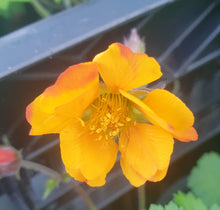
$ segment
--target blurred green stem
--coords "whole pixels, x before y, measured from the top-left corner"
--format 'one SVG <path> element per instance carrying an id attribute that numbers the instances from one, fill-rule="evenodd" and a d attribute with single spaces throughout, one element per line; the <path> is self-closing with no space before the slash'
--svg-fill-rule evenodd
<path id="1" fill-rule="evenodd" d="M 71 1 L 72 0 L 63 0 L 63 2 L 65 6 L 65 8 L 70 8 L 72 6 Z"/>
<path id="2" fill-rule="evenodd" d="M 20 166 L 24 168 L 33 170 L 42 172 L 43 173 L 51 177 L 56 179 L 60 182 L 63 182 L 63 178 L 61 174 L 54 170 L 45 166 L 31 161 L 23 160 L 22 161 Z M 83 188 L 78 185 L 76 185 L 72 180 L 67 183 L 82 197 L 82 198 L 91 210 L 97 210 L 95 206 L 90 198 L 87 194 L 83 189 Z"/>
<path id="3" fill-rule="evenodd" d="M 145 195 L 146 197 L 145 192 L 145 185 L 143 185 L 139 187 L 138 190 L 138 209 L 140 210 L 144 210 L 146 207 L 146 199 Z"/>
<path id="4" fill-rule="evenodd" d="M 33 6 L 39 15 L 43 18 L 47 17 L 51 15 L 50 12 L 41 5 L 38 0 L 30 0 L 30 2 Z"/>

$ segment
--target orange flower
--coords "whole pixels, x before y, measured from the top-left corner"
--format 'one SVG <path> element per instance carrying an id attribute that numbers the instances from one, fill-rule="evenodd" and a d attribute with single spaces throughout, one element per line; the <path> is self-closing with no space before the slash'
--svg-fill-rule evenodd
<path id="1" fill-rule="evenodd" d="M 120 151 L 121 155 L 120 163 L 124 174 L 133 186 L 139 186 L 143 184 L 148 180 L 157 181 L 162 179 L 166 174 L 173 149 L 173 137 L 185 142 L 197 140 L 197 133 L 193 127 L 194 119 L 192 112 L 188 109 L 182 101 L 172 94 L 165 90 L 158 89 L 151 91 L 134 89 L 156 80 L 161 77 L 160 67 L 154 58 L 141 53 L 133 53 L 129 48 L 118 43 L 114 43 L 105 51 L 95 56 L 92 62 L 84 63 L 76 65 L 70 67 L 60 75 L 55 84 L 49 87 L 28 106 L 26 112 L 26 117 L 28 121 L 32 126 L 30 133 L 32 135 L 37 135 L 51 133 L 60 133 L 60 145 L 62 158 L 68 173 L 77 180 L 86 182 L 91 186 L 100 186 L 104 184 L 106 176 L 115 163 L 118 150 Z M 99 81 L 99 73 L 103 81 Z"/>

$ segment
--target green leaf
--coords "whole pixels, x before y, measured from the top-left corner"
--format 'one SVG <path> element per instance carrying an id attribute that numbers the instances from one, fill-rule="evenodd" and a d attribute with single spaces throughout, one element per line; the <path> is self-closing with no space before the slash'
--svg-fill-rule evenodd
<path id="1" fill-rule="evenodd" d="M 204 154 L 199 160 L 198 159 L 197 166 L 193 168 L 189 177 L 188 184 L 188 186 L 197 197 L 201 198 L 206 205 L 209 206 L 216 203 L 220 206 L 220 155 L 214 152 Z"/>
<path id="2" fill-rule="evenodd" d="M 30 0 L 0 0 L 0 15 L 6 18 L 9 18 L 16 14 L 21 13 L 23 13 L 25 9 L 24 5 L 23 3 Z"/>
<path id="3" fill-rule="evenodd" d="M 7 10 L 9 6 L 10 2 L 10 0 L 1 0 L 0 3 L 0 10 Z"/>
<path id="4" fill-rule="evenodd" d="M 58 181 L 57 179 L 51 178 L 52 179 L 48 179 L 45 185 L 45 190 L 42 198 L 45 200 L 50 194 L 54 188 L 58 187 L 59 182 Z"/>
<path id="5" fill-rule="evenodd" d="M 216 204 L 215 204 L 211 206 L 209 210 L 220 210 L 220 206 Z"/>
<path id="6" fill-rule="evenodd" d="M 148 209 L 151 210 L 183 210 L 183 208 L 181 207 L 179 207 L 172 201 L 170 202 L 166 205 L 164 206 L 166 207 L 160 206 L 162 205 L 151 204 L 150 208 Z"/>
<path id="7" fill-rule="evenodd" d="M 10 13 L 8 9 L 9 8 L 6 8 L 0 7 L 0 18 L 1 16 L 5 18 L 9 18 L 11 14 Z"/>
<path id="8" fill-rule="evenodd" d="M 151 204 L 149 210 L 164 210 L 163 206 L 155 204 Z"/>
<path id="9" fill-rule="evenodd" d="M 184 210 L 207 210 L 207 208 L 203 202 L 199 198 L 193 197 L 195 196 L 191 193 L 185 194 L 179 191 L 178 193 L 174 195 L 174 200 L 179 207 L 180 205 L 183 209 Z"/>
<path id="10" fill-rule="evenodd" d="M 24 4 L 15 2 L 12 2 L 10 5 L 9 9 L 9 13 L 12 15 L 18 14 L 19 13 L 23 13 L 25 10 Z"/>
<path id="11" fill-rule="evenodd" d="M 55 0 L 53 1 L 57 4 L 59 4 L 63 1 L 61 0 Z"/>
<path id="12" fill-rule="evenodd" d="M 31 0 L 10 0 L 8 1 L 14 2 L 18 2 L 22 3 L 31 2 Z"/>
<path id="13" fill-rule="evenodd" d="M 165 210 L 183 210 L 183 208 L 182 207 L 178 207 L 172 200 L 170 203 L 169 201 L 169 204 L 165 206 Z"/>

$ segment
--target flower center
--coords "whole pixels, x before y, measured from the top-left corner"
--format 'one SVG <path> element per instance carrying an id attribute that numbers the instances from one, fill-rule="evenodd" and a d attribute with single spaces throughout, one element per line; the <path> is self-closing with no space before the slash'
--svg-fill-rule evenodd
<path id="1" fill-rule="evenodd" d="M 89 127 L 90 131 L 94 134 L 94 133 L 99 134 L 98 140 L 100 140 L 104 137 L 107 140 L 109 136 L 110 137 L 116 139 L 118 135 L 121 128 L 124 127 L 128 126 L 129 122 L 131 122 L 131 119 L 129 115 L 130 107 L 130 105 L 127 99 L 120 94 L 115 94 L 107 93 L 109 94 L 104 94 L 100 96 L 96 99 L 92 105 L 92 113 L 89 122 Z"/>

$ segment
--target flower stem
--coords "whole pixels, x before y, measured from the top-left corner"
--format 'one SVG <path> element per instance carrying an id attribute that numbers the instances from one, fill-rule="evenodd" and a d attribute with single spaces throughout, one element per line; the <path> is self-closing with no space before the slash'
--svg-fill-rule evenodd
<path id="1" fill-rule="evenodd" d="M 63 182 L 63 178 L 61 174 L 54 170 L 45 166 L 31 161 L 23 160 L 22 160 L 20 164 L 21 167 L 28 169 L 39 171 L 51 177 L 56 179 L 60 182 Z M 95 206 L 90 198 L 84 190 L 83 188 L 78 185 L 76 185 L 72 180 L 70 181 L 69 182 L 70 186 L 81 196 L 84 201 L 88 206 L 90 209 L 91 210 L 97 210 Z"/>
<path id="2" fill-rule="evenodd" d="M 138 190 L 138 209 L 140 210 L 144 210 L 146 206 L 145 190 L 145 185 L 143 185 L 139 187 Z"/>
<path id="3" fill-rule="evenodd" d="M 45 166 L 31 161 L 23 160 L 21 162 L 21 167 L 28 169 L 35 170 L 35 171 L 39 171 L 51 177 L 52 178 L 54 178 L 58 180 L 59 181 L 63 181 L 62 178 L 61 174 L 60 174 L 54 170 L 49 168 Z"/>
<path id="4" fill-rule="evenodd" d="M 30 2 L 33 6 L 39 15 L 43 18 L 47 17 L 51 15 L 50 12 L 41 5 L 38 0 L 31 0 Z"/>
<path id="5" fill-rule="evenodd" d="M 63 0 L 63 2 L 65 6 L 66 9 L 71 7 L 72 5 L 71 4 L 71 0 Z"/>

